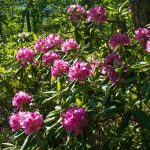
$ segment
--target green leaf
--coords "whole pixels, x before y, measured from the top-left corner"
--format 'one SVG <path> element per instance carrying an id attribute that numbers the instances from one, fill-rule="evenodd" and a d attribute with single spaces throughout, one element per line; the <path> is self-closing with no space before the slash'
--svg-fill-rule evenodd
<path id="1" fill-rule="evenodd" d="M 137 69 L 145 67 L 149 65 L 147 62 L 139 62 L 141 63 L 131 66 L 131 68 Z"/>
<path id="2" fill-rule="evenodd" d="M 25 132 L 20 132 L 22 133 L 17 133 L 12 140 L 13 141 L 17 140 L 19 138 L 24 135 Z"/>
<path id="3" fill-rule="evenodd" d="M 45 124 L 50 123 L 54 121 L 55 121 L 56 117 L 51 117 L 53 118 L 48 118 L 44 120 L 44 122 Z"/>
<path id="4" fill-rule="evenodd" d="M 121 124 L 120 124 L 118 129 L 118 133 L 123 133 L 124 129 L 127 127 L 131 117 L 131 113 L 132 112 L 128 111 L 123 115 L 122 119 Z"/>
<path id="5" fill-rule="evenodd" d="M 112 106 L 110 107 L 106 107 L 105 110 L 105 116 L 106 118 L 110 118 L 117 114 L 118 113 L 122 112 L 123 111 L 124 111 L 123 107 Z"/>
<path id="6" fill-rule="evenodd" d="M 57 98 L 59 95 L 60 94 L 56 94 L 51 97 L 46 99 L 41 103 L 44 104 L 45 104 L 52 101 L 52 100 Z"/>
<path id="7" fill-rule="evenodd" d="M 62 118 L 60 118 L 57 122 L 53 124 L 49 127 L 47 125 L 46 129 L 47 128 L 46 132 L 51 132 L 54 128 L 58 126 L 58 123 L 59 125 L 62 120 Z"/>
<path id="8" fill-rule="evenodd" d="M 144 59 L 144 61 L 150 63 L 150 56 L 145 56 Z"/>
<path id="9" fill-rule="evenodd" d="M 76 103 L 78 106 L 82 106 L 82 101 L 78 98 L 76 98 Z"/>
<path id="10" fill-rule="evenodd" d="M 61 89 L 61 85 L 60 80 L 61 79 L 57 78 L 57 91 L 60 91 Z"/>
<path id="11" fill-rule="evenodd" d="M 28 135 L 23 144 L 21 148 L 19 149 L 22 150 L 26 150 L 27 147 L 29 143 L 31 136 L 32 135 Z"/>
<path id="12" fill-rule="evenodd" d="M 9 147 L 13 147 L 14 145 L 10 143 L 3 143 L 1 144 Z"/>
<path id="13" fill-rule="evenodd" d="M 36 34 L 34 33 L 32 34 L 35 41 L 39 39 L 38 38 Z"/>
<path id="14" fill-rule="evenodd" d="M 40 150 L 44 150 L 48 149 L 48 145 L 46 141 L 46 139 L 44 139 L 44 137 L 39 133 L 37 133 L 35 137 L 37 145 L 40 147 Z"/>
<path id="15" fill-rule="evenodd" d="M 136 109 L 134 113 L 134 115 L 138 123 L 140 124 L 145 128 L 150 129 L 150 115 L 149 117 L 146 113 L 139 109 Z"/>
<path id="16" fill-rule="evenodd" d="M 3 69 L 0 65 L 0 72 L 4 74 L 8 71 L 4 68 Z"/>
<path id="17" fill-rule="evenodd" d="M 74 34 L 75 32 L 75 39 L 77 42 L 79 44 L 82 37 L 80 32 L 79 29 L 76 28 Z"/>

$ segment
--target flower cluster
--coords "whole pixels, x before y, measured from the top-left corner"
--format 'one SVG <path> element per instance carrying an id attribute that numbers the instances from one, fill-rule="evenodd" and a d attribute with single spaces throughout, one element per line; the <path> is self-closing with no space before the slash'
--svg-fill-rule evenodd
<path id="1" fill-rule="evenodd" d="M 79 47 L 78 46 L 77 42 L 72 39 L 68 39 L 62 44 L 62 48 L 61 46 L 63 52 L 67 53 L 67 52 L 71 50 L 75 50 Z"/>
<path id="2" fill-rule="evenodd" d="M 38 51 L 42 52 L 46 52 L 47 50 L 52 48 L 54 46 L 59 47 L 61 45 L 62 41 L 61 37 L 58 35 L 58 36 L 54 34 L 52 34 L 42 39 L 37 40 L 35 43 L 34 48 Z"/>
<path id="3" fill-rule="evenodd" d="M 139 42 L 144 44 L 150 37 L 150 30 L 146 28 L 140 28 L 136 30 L 135 33 L 135 37 Z"/>
<path id="4" fill-rule="evenodd" d="M 63 118 L 63 119 L 61 123 L 64 127 L 68 133 L 72 133 L 72 132 L 76 135 L 82 135 L 84 130 L 87 126 L 88 122 L 87 118 L 87 114 L 85 110 L 86 109 L 84 109 L 80 107 L 69 107 L 67 111 L 61 114 Z"/>
<path id="5" fill-rule="evenodd" d="M 60 58 L 59 54 L 55 53 L 57 52 L 52 51 L 50 52 L 48 52 L 43 55 L 43 60 L 44 64 L 48 65 L 49 64 L 53 63 L 54 61 L 59 59 Z"/>
<path id="6" fill-rule="evenodd" d="M 93 7 L 88 11 L 87 12 L 88 21 L 92 21 L 98 23 L 102 23 L 106 20 L 107 16 L 107 13 L 103 6 L 100 5 L 98 6 Z"/>
<path id="7" fill-rule="evenodd" d="M 9 119 L 9 123 L 13 131 L 15 131 L 20 129 L 24 129 L 25 133 L 28 134 L 32 134 L 39 131 L 42 125 L 43 120 L 42 115 L 38 112 L 19 112 L 17 113 L 13 113 L 10 117 Z"/>
<path id="8" fill-rule="evenodd" d="M 82 19 L 86 13 L 84 7 L 83 7 L 78 4 L 74 5 L 70 5 L 67 11 L 67 12 L 70 16 L 69 15 L 69 20 L 73 20 L 77 21 Z"/>
<path id="9" fill-rule="evenodd" d="M 111 37 L 109 42 L 111 46 L 111 48 L 115 48 L 116 46 L 120 46 L 129 45 L 130 43 L 130 39 L 128 35 L 126 34 L 117 33 L 115 34 Z"/>
<path id="10" fill-rule="evenodd" d="M 90 74 L 90 68 L 87 63 L 81 62 L 77 61 L 79 62 L 75 62 L 71 68 L 70 66 L 69 73 L 70 80 L 74 80 L 75 78 L 75 80 L 87 78 Z"/>
<path id="11" fill-rule="evenodd" d="M 150 53 L 150 39 L 148 42 L 147 40 L 146 48 L 146 52 Z"/>
<path id="12" fill-rule="evenodd" d="M 111 54 L 107 56 L 106 57 L 104 61 L 104 67 L 103 65 L 105 72 L 106 70 L 106 73 L 111 81 L 113 82 L 111 83 L 115 83 L 117 80 L 119 76 L 119 75 L 115 70 L 115 68 L 120 68 L 122 65 L 122 61 L 119 57 L 119 55 L 114 53 L 115 54 Z"/>
<path id="13" fill-rule="evenodd" d="M 57 76 L 66 72 L 69 70 L 69 66 L 68 62 L 65 61 L 61 59 L 57 60 L 56 60 L 53 65 L 51 69 L 51 73 L 54 77 L 58 77 Z"/>
<path id="14" fill-rule="evenodd" d="M 18 108 L 23 108 L 21 109 L 26 108 L 26 105 L 27 107 L 30 102 L 31 104 L 32 97 L 28 94 L 22 91 L 19 91 L 19 92 L 15 94 L 12 101 L 12 105 Z"/>
<path id="15" fill-rule="evenodd" d="M 150 53 L 150 29 L 144 28 L 140 28 L 136 30 L 135 33 L 135 37 L 143 46 L 144 44 L 144 48 L 146 45 L 146 50 L 145 51 L 149 53 Z"/>
<path id="16" fill-rule="evenodd" d="M 32 59 L 33 61 L 34 53 L 31 49 L 26 47 L 27 48 L 20 48 L 17 52 L 17 53 L 16 57 L 17 61 L 30 62 Z"/>
<path id="17" fill-rule="evenodd" d="M 48 36 L 47 37 L 47 41 L 51 42 L 53 46 L 58 47 L 62 44 L 62 40 L 60 36 L 59 35 L 51 34 Z"/>

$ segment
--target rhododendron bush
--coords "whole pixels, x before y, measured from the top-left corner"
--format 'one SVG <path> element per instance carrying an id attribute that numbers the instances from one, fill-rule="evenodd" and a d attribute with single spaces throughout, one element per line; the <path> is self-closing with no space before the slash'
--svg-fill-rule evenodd
<path id="1" fill-rule="evenodd" d="M 66 30 L 61 30 L 57 33 L 49 32 L 38 35 L 33 34 L 35 38 L 29 42 L 23 41 L 16 46 L 13 56 L 11 60 L 10 68 L 6 71 L 0 68 L 0 75 L 6 79 L 2 81 L 1 95 L 9 102 L 10 108 L 7 118 L 7 122 L 11 131 L 11 137 L 3 143 L 3 147 L 9 149 L 34 150 L 39 149 L 43 150 L 58 149 L 67 149 L 84 150 L 89 149 L 94 150 L 102 149 L 106 150 L 127 149 L 149 149 L 150 135 L 150 115 L 149 111 L 150 89 L 150 31 L 149 26 L 134 28 L 128 3 L 113 5 L 107 1 L 90 5 L 82 3 L 74 3 L 66 7 L 64 16 L 66 23 L 62 25 Z"/>

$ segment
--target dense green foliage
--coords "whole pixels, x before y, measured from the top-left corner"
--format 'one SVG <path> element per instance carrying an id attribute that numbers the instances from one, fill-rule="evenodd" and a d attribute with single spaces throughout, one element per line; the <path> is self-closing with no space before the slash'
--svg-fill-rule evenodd
<path id="1" fill-rule="evenodd" d="M 84 150 L 88 149 L 95 150 L 115 150 L 117 149 L 122 150 L 131 149 L 146 150 L 150 149 L 150 106 L 149 102 L 150 98 L 150 54 L 145 53 L 143 46 L 140 45 L 135 38 L 134 32 L 135 30 L 128 1 L 120 0 L 69 0 L 17 0 L 9 1 L 1 0 L 0 3 L 0 133 L 0 148 L 5 149 L 11 149 L 32 150 L 39 149 L 43 150 L 52 149 L 56 150 L 67 149 Z M 72 65 L 75 60 L 85 61 L 90 64 L 91 59 L 97 59 L 102 63 L 107 55 L 114 52 L 119 54 L 124 63 L 128 68 L 125 73 L 125 82 L 120 81 L 123 68 L 116 67 L 116 72 L 120 74 L 120 79 L 114 84 L 105 76 L 96 69 L 93 76 L 84 80 L 82 84 L 76 81 L 70 81 L 67 75 L 62 76 L 55 78 L 51 75 L 50 70 L 51 66 L 45 66 L 41 63 L 43 54 L 37 52 L 35 58 L 40 63 L 37 67 L 32 61 L 26 68 L 20 68 L 20 62 L 16 62 L 16 52 L 21 47 L 31 47 L 33 50 L 35 41 L 53 33 L 58 34 L 64 39 L 73 38 L 79 45 L 79 51 L 74 53 L 64 54 L 60 53 L 62 57 Z M 33 101 L 28 111 L 34 111 L 38 110 L 43 116 L 44 120 L 42 129 L 36 134 L 29 136 L 22 131 L 12 132 L 8 123 L 9 117 L 14 110 L 12 106 L 12 98 L 16 92 L 21 90 L 25 91 L 33 96 Z M 88 119 L 88 126 L 83 135 L 79 136 L 67 133 L 61 124 L 60 114 L 69 107 L 76 105 L 87 109 Z M 90 23 L 85 19 L 81 22 L 72 22 L 68 20 L 67 10 L 68 6 L 77 2 L 86 8 L 86 10 L 95 5 L 102 4 L 107 11 L 108 16 L 104 24 Z M 110 37 L 117 32 L 128 33 L 131 39 L 131 45 L 116 48 L 112 50 L 109 44 Z M 26 35 L 21 34 L 26 33 Z"/>

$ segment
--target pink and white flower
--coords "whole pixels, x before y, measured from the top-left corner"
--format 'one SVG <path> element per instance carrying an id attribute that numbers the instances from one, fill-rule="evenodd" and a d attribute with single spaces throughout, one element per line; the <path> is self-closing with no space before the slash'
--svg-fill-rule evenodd
<path id="1" fill-rule="evenodd" d="M 83 7 L 78 4 L 74 5 L 70 5 L 67 11 L 67 12 L 70 16 L 69 15 L 69 19 L 75 21 L 73 20 L 78 21 L 80 20 L 85 16 L 86 12 L 84 8 L 85 7 Z"/>
<path id="2" fill-rule="evenodd" d="M 83 79 L 89 78 L 88 77 L 90 74 L 90 68 L 88 64 L 84 62 L 78 62 L 80 61 L 76 62 L 71 66 L 73 67 L 70 67 L 69 72 L 70 81 L 71 80 L 73 80 L 76 79 L 74 80 Z"/>
<path id="3" fill-rule="evenodd" d="M 27 108 L 25 107 L 29 105 L 30 102 L 31 104 L 32 97 L 28 94 L 22 91 L 19 91 L 19 92 L 15 94 L 12 100 L 12 105 L 18 108 Z"/>
<path id="4" fill-rule="evenodd" d="M 56 77 L 61 74 L 68 72 L 69 68 L 69 66 L 68 62 L 65 61 L 61 59 L 57 60 L 56 60 L 53 65 L 51 69 L 51 74 L 55 77 Z"/>
<path id="5" fill-rule="evenodd" d="M 16 58 L 18 62 L 19 61 L 30 62 L 32 59 L 33 61 L 34 56 L 34 52 L 29 48 L 28 47 L 24 48 L 20 48 L 17 52 Z"/>
<path id="6" fill-rule="evenodd" d="M 113 35 L 112 36 L 109 41 L 109 42 L 111 46 L 111 48 L 115 48 L 116 46 L 120 46 L 129 45 L 130 43 L 130 39 L 128 35 L 129 34 L 125 34 L 117 33 Z"/>
<path id="7" fill-rule="evenodd" d="M 107 13 L 103 6 L 99 5 L 100 6 L 96 6 L 89 9 L 91 10 L 87 11 L 87 13 L 88 21 L 92 21 L 98 23 L 102 23 L 106 20 L 107 16 Z"/>
<path id="8" fill-rule="evenodd" d="M 64 127 L 68 133 L 73 133 L 71 132 L 75 133 L 76 137 L 78 135 L 82 135 L 84 131 L 84 130 L 87 126 L 88 125 L 87 114 L 85 110 L 86 109 L 84 109 L 80 107 L 71 107 L 69 108 L 68 108 L 66 112 L 65 112 L 60 115 L 64 118 L 63 119 L 61 123 Z"/>
<path id="9" fill-rule="evenodd" d="M 77 50 L 78 46 L 77 42 L 72 39 L 67 39 L 62 45 L 62 51 L 66 53 L 69 51 L 73 50 Z"/>
<path id="10" fill-rule="evenodd" d="M 48 65 L 49 64 L 53 63 L 54 61 L 59 59 L 60 58 L 59 54 L 55 53 L 57 52 L 52 51 L 50 52 L 48 52 L 43 55 L 43 60 L 44 64 Z"/>

